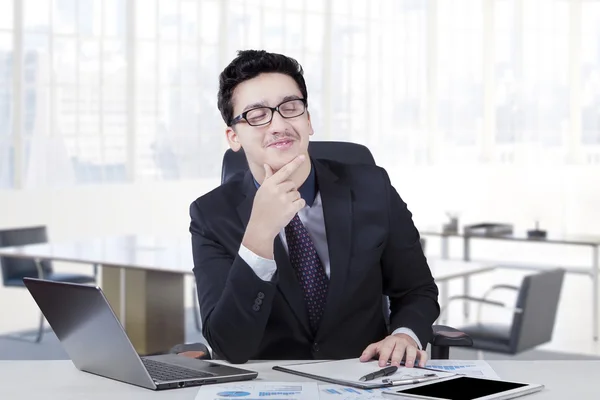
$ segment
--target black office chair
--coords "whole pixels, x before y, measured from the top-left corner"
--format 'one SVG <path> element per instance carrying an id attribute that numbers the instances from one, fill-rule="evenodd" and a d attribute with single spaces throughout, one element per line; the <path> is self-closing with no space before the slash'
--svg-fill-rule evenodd
<path id="1" fill-rule="evenodd" d="M 5 287 L 25 288 L 23 281 L 23 277 L 30 277 L 41 278 L 56 281 L 75 283 L 91 283 L 96 282 L 96 271 L 94 268 L 94 276 L 90 275 L 66 273 L 58 273 L 54 272 L 51 262 L 46 260 L 0 256 L 0 264 L 2 272 L 2 282 Z M 23 246 L 23 245 L 47 243 L 47 231 L 45 226 L 19 228 L 0 230 L 0 247 Z M 40 312 L 40 321 L 37 335 L 34 340 L 36 343 L 41 341 L 43 334 L 44 316 Z M 9 335 L 10 338 L 25 340 L 25 337 L 16 335 Z"/>
<path id="2" fill-rule="evenodd" d="M 474 349 L 512 355 L 528 350 L 550 341 L 553 333 L 565 271 L 566 270 L 558 268 L 529 275 L 524 278 L 520 287 L 501 284 L 492 286 L 481 298 L 469 296 L 452 296 L 442 312 L 446 311 L 449 304 L 455 300 L 471 301 L 479 304 L 479 313 L 475 324 L 465 326 L 460 328 L 472 338 Z M 512 322 L 504 324 L 480 322 L 482 305 L 504 308 L 513 312 Z M 517 293 L 516 304 L 512 307 L 500 301 L 490 300 L 487 296 L 498 290 L 509 290 Z"/>
<path id="3" fill-rule="evenodd" d="M 310 156 L 316 159 L 325 159 L 354 164 L 364 164 L 375 165 L 374 157 L 368 148 L 359 144 L 348 142 L 334 142 L 314 141 L 309 143 L 308 149 Z M 465 333 L 450 327 L 436 324 L 433 328 L 434 334 L 432 342 L 431 359 L 449 359 L 449 346 L 472 346 L 472 341 Z M 229 148 L 224 155 L 222 166 L 221 183 L 225 183 L 236 174 L 245 172 L 249 169 L 243 149 L 235 153 Z M 179 345 L 173 348 L 170 352 L 179 353 L 186 351 L 199 351 L 206 354 L 205 358 L 209 357 L 211 351 L 203 344 Z M 382 312 L 389 325 L 389 300 L 384 295 Z M 196 325 L 200 330 L 199 313 L 195 311 Z"/>

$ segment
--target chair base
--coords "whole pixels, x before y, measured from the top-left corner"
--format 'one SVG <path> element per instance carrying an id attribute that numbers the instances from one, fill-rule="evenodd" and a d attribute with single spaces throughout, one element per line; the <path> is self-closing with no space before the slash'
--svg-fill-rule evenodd
<path id="1" fill-rule="evenodd" d="M 201 333 L 202 333 L 201 318 L 197 293 L 197 290 L 195 282 L 194 283 L 192 289 L 192 303 L 193 301 L 192 307 L 194 319 L 195 326 L 197 331 Z"/>
<path id="2" fill-rule="evenodd" d="M 449 354 L 450 350 L 449 346 L 432 346 L 431 351 L 431 359 L 434 360 L 445 360 L 449 359 Z"/>
<path id="3" fill-rule="evenodd" d="M 17 333 L 12 333 L 0 335 L 0 338 L 32 343 L 40 343 L 43 337 L 43 334 L 53 332 L 51 328 L 47 327 L 42 329 L 42 331 L 38 330 L 33 330 Z"/>
<path id="4" fill-rule="evenodd" d="M 49 332 L 53 331 L 49 328 L 44 329 L 44 323 L 45 319 L 43 314 L 41 312 L 40 315 L 39 325 L 38 329 L 30 333 L 14 334 L 3 335 L 2 337 L 8 338 L 10 339 L 23 341 L 37 343 L 41 342 L 42 337 L 45 332 Z M 30 335 L 35 335 L 33 340 L 25 338 Z"/>

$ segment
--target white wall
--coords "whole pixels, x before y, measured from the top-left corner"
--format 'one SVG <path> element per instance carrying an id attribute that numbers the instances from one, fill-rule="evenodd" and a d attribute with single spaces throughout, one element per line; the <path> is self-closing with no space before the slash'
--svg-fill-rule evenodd
<path id="1" fill-rule="evenodd" d="M 109 185 L 47 190 L 0 191 L 0 209 L 2 213 L 0 220 L 0 228 L 36 224 L 44 224 L 48 226 L 49 236 L 54 240 L 72 239 L 82 237 L 127 233 L 169 234 L 173 233 L 186 234 L 189 222 L 188 207 L 192 201 L 218 182 L 192 181 L 124 185 Z"/>
<path id="2" fill-rule="evenodd" d="M 460 212 L 460 223 L 471 223 L 477 221 L 494 221 L 514 223 L 516 229 L 530 229 L 536 219 L 540 220 L 541 228 L 563 233 L 573 233 L 600 234 L 600 167 L 554 167 L 530 168 L 499 166 L 454 167 L 454 166 L 390 171 L 392 180 L 400 194 L 408 204 L 418 225 L 434 224 L 439 225 L 441 220 L 446 220 L 445 210 L 456 210 Z"/>
<path id="3" fill-rule="evenodd" d="M 539 218 L 543 227 L 558 232 L 600 234 L 600 167 L 568 167 L 539 169 L 510 167 L 453 167 L 449 166 L 389 170 L 392 182 L 413 213 L 416 223 L 420 226 L 439 224 L 446 219 L 445 210 L 459 210 L 461 223 L 488 220 L 512 222 L 519 228 L 526 229 L 533 224 L 534 219 Z M 52 240 L 60 240 L 93 236 L 125 233 L 176 234 L 186 235 L 189 222 L 188 207 L 192 200 L 219 184 L 217 179 L 204 181 L 187 181 L 124 185 L 111 185 L 45 190 L 0 191 L 0 228 L 37 224 L 47 224 Z"/>

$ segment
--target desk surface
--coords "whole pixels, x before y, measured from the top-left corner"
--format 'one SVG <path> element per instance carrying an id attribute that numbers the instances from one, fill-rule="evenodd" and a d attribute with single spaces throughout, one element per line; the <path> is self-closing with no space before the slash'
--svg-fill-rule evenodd
<path id="1" fill-rule="evenodd" d="M 130 235 L 118 236 L 70 242 L 62 242 L 0 248 L 0 255 L 28 258 L 36 258 L 90 264 L 96 264 L 108 266 L 123 266 L 128 268 L 163 271 L 185 274 L 192 274 L 193 263 L 190 237 L 175 238 Z M 489 271 L 494 268 L 494 263 L 468 262 L 456 260 L 432 259 L 427 260 L 437 282 Z"/>
<path id="2" fill-rule="evenodd" d="M 41 398 L 45 400 L 87 399 L 136 400 L 157 398 L 164 399 L 194 400 L 199 388 L 178 389 L 156 392 L 78 371 L 71 362 L 62 361 L 0 361 L 0 399 L 31 398 Z M 525 397 L 533 400 L 554 399 L 567 399 L 588 400 L 597 399 L 598 385 L 594 377 L 600 376 L 600 361 L 488 361 L 502 379 L 544 384 L 546 389 L 542 392 Z M 250 362 L 243 367 L 260 372 L 258 379 L 274 381 L 305 381 L 308 379 L 289 374 L 273 371 L 271 366 L 282 363 L 264 362 Z"/>

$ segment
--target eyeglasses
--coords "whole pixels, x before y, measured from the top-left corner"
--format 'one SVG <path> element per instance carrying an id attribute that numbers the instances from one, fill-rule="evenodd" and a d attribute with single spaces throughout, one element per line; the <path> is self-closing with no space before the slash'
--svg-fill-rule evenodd
<path id="1" fill-rule="evenodd" d="M 307 107 L 307 103 L 305 99 L 293 99 L 282 102 L 277 107 L 262 107 L 254 108 L 244 112 L 231 120 L 230 127 L 244 119 L 251 126 L 260 126 L 269 124 L 272 120 L 275 111 L 279 112 L 282 117 L 287 119 L 297 117 L 305 113 Z"/>

